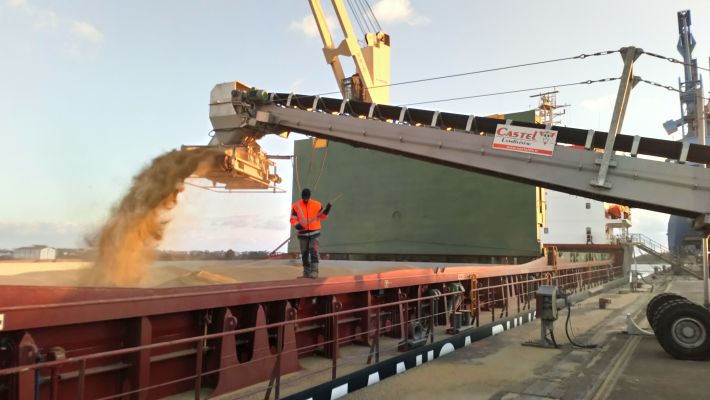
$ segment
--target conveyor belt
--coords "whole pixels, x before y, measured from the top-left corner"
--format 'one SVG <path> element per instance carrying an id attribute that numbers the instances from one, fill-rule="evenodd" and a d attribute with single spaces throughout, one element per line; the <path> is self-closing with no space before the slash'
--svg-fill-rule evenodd
<path id="1" fill-rule="evenodd" d="M 552 125 L 558 134 L 554 155 L 549 157 L 492 149 L 493 134 L 498 124 L 545 129 L 544 125 L 457 114 L 296 94 L 270 93 L 255 97 L 237 90 L 227 95 L 224 87 L 218 85 L 213 92 L 212 116 L 226 111 L 225 106 L 231 105 L 232 123 L 215 127 L 216 136 L 224 143 L 234 143 L 246 135 L 258 136 L 268 133 L 296 132 L 458 168 L 500 177 L 594 199 L 667 213 L 696 218 L 697 228 L 707 228 L 706 218 L 710 211 L 710 170 L 697 166 L 710 162 L 710 147 L 627 135 L 617 135 L 614 145 L 615 153 L 607 176 L 608 188 L 595 185 L 602 157 L 595 149 L 604 148 L 608 133 Z M 662 159 L 639 158 L 638 155 L 657 157 Z"/>
<path id="2" fill-rule="evenodd" d="M 386 105 L 374 104 L 374 119 L 399 121 L 402 109 L 406 109 L 403 122 L 410 125 L 416 125 L 431 126 L 437 113 L 436 126 L 442 129 L 448 128 L 465 131 L 469 122 L 470 115 L 441 112 L 429 110 Z M 343 103 L 343 99 L 320 97 L 309 95 L 282 93 L 274 93 L 269 95 L 273 104 L 284 106 L 288 103 L 301 109 L 312 109 L 315 103 L 317 109 L 330 113 L 339 113 Z M 645 137 L 640 137 L 637 154 L 664 158 L 677 161 L 681 155 L 683 144 L 679 142 Z M 589 130 L 554 125 L 550 128 L 558 132 L 557 143 L 585 147 Z M 506 120 L 479 116 L 475 116 L 469 130 L 476 133 L 494 134 L 497 124 L 505 124 Z M 697 163 L 710 163 L 710 147 L 692 143 L 689 147 L 686 161 Z M 373 103 L 349 100 L 346 104 L 345 111 L 349 114 L 355 116 L 368 116 Z M 621 134 L 616 136 L 614 151 L 631 152 L 635 136 Z M 594 131 L 591 148 L 603 149 L 607 138 L 607 132 Z M 513 125 L 533 128 L 544 129 L 546 125 L 515 121 Z"/>

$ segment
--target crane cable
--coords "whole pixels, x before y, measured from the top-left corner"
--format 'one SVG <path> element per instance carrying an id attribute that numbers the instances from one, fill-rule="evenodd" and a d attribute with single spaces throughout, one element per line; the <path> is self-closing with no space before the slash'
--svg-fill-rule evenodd
<path id="1" fill-rule="evenodd" d="M 376 25 L 377 31 L 378 32 L 382 31 L 382 28 L 374 12 L 370 6 L 369 2 L 366 0 L 362 0 L 367 6 L 367 8 L 373 20 L 375 25 Z"/>
<path id="2" fill-rule="evenodd" d="M 364 36 L 367 30 L 368 29 L 363 27 L 364 21 L 361 20 L 361 17 L 360 12 L 358 12 L 351 1 L 352 0 L 346 0 L 352 14 L 363 36 Z"/>
<path id="3" fill-rule="evenodd" d="M 363 5 L 361 0 L 353 0 L 354 3 L 359 10 L 361 19 L 362 19 L 367 30 L 366 32 L 362 32 L 364 38 L 368 32 L 375 32 L 376 28 L 373 23 L 370 16 L 367 12 L 366 7 Z"/>
<path id="4" fill-rule="evenodd" d="M 346 0 L 349 8 L 362 35 L 364 37 L 370 32 L 376 33 L 382 30 L 380 25 L 374 13 L 367 0 Z"/>

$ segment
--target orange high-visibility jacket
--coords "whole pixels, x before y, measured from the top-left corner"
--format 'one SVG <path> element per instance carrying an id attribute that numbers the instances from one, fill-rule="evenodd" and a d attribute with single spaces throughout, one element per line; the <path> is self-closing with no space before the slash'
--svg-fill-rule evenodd
<path id="1" fill-rule="evenodd" d="M 304 229 L 298 232 L 310 231 L 315 233 L 321 229 L 321 220 L 328 218 L 328 215 L 324 214 L 321 203 L 315 200 L 311 199 L 306 204 L 302 199 L 292 205 L 290 221 L 291 225 L 294 226 L 300 224 Z"/>

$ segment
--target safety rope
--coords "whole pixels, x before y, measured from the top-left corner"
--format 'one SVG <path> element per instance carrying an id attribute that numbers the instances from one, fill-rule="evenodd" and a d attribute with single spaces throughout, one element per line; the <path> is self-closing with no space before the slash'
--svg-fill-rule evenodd
<path id="1" fill-rule="evenodd" d="M 313 186 L 313 191 L 315 192 L 316 191 L 321 178 L 324 172 L 327 159 L 328 155 L 328 147 L 327 144 L 324 151 L 322 157 L 320 170 Z"/>

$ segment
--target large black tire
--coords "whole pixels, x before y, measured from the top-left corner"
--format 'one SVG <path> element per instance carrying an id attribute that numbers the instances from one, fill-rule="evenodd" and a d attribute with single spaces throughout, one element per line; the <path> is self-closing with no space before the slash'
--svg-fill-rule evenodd
<path id="1" fill-rule="evenodd" d="M 672 299 L 662 302 L 656 309 L 653 315 L 650 323 L 656 333 L 656 328 L 660 327 L 658 324 L 660 320 L 661 314 L 661 310 L 666 310 L 668 305 L 687 304 L 692 304 L 697 306 L 696 304 L 690 301 L 684 297 Z M 658 338 L 658 334 L 656 334 L 657 340 Z M 660 338 L 659 341 L 660 344 Z"/>
<path id="2" fill-rule="evenodd" d="M 710 358 L 710 312 L 699 305 L 683 299 L 674 299 L 666 302 L 659 307 L 654 316 L 654 324 L 656 328 L 656 335 L 657 339 L 666 352 L 675 358 L 685 360 L 704 360 Z"/>
<path id="3" fill-rule="evenodd" d="M 647 305 L 646 312 L 646 316 L 651 328 L 655 330 L 653 323 L 654 316 L 659 307 L 668 301 L 676 299 L 686 299 L 682 296 L 674 293 L 666 292 L 657 295 L 652 298 Z"/>

